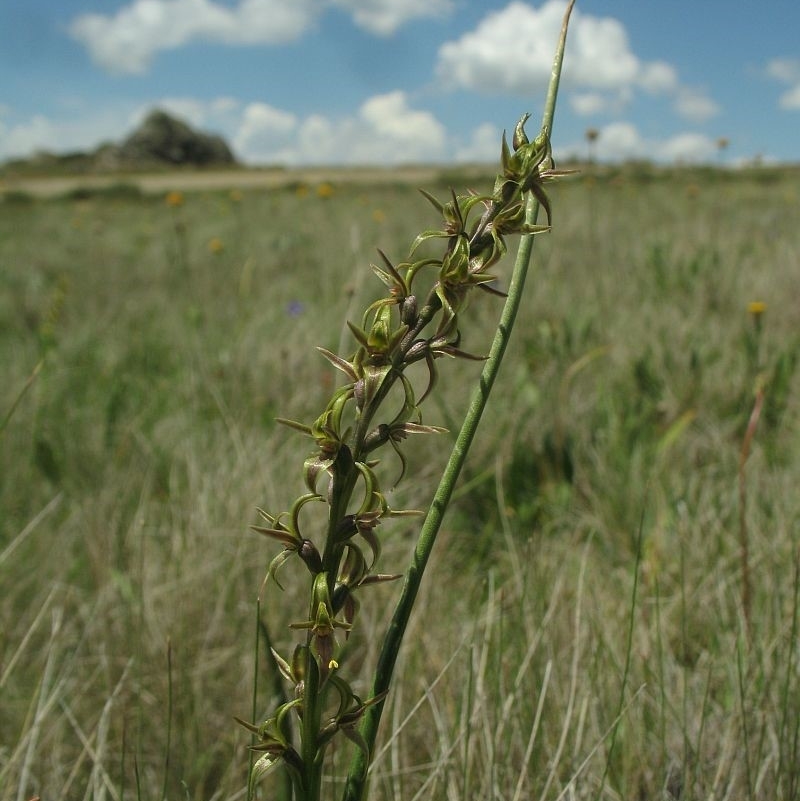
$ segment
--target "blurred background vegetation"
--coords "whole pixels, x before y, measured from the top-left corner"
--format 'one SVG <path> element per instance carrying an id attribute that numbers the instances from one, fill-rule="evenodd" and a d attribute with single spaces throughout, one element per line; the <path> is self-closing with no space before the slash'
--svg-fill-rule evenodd
<path id="1" fill-rule="evenodd" d="M 795 170 L 658 170 L 646 164 L 607 170 L 592 166 L 552 191 L 555 230 L 537 241 L 527 298 L 511 349 L 430 569 L 387 710 L 373 777 L 375 799 L 670 798 L 800 799 L 800 671 L 798 645 L 800 439 L 797 364 L 800 341 L 800 176 Z M 400 263 L 416 233 L 435 224 L 429 204 L 404 180 L 309 182 L 289 176 L 282 187 L 146 194 L 134 182 L 79 188 L 52 199 L 9 190 L 0 204 L 0 622 L 0 798 L 243 798 L 249 738 L 232 720 L 252 716 L 256 596 L 274 549 L 247 530 L 258 505 L 277 513 L 301 490 L 306 441 L 273 421 L 276 416 L 311 421 L 338 379 L 313 346 L 349 353 L 355 348 L 344 322 L 380 291 L 368 266 L 378 246 Z M 479 365 L 441 363 L 438 391 L 423 407 L 425 422 L 456 429 Z M 448 450 L 441 438 L 415 438 L 409 474 L 392 505 L 426 507 Z M 386 606 L 365 605 L 349 658 L 371 664 L 398 586 L 378 591 Z M 499 302 L 481 294 L 466 312 L 462 346 L 473 353 L 488 350 Z M 383 526 L 383 571 L 403 571 L 416 532 L 406 521 Z M 292 643 L 284 596 L 270 585 L 261 612 L 277 645 Z M 423 187 L 435 194 L 490 187 L 493 176 L 449 170 Z M 274 707 L 268 659 L 260 654 L 257 714 Z M 760 389 L 764 406 L 747 429 Z"/>

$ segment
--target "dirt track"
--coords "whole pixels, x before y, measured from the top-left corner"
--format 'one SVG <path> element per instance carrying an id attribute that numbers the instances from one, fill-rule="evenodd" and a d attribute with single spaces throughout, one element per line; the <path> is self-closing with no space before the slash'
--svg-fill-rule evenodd
<path id="1" fill-rule="evenodd" d="M 408 183 L 418 185 L 430 184 L 443 170 L 435 166 L 426 166 L 386 170 L 376 169 L 314 168 L 291 170 L 254 170 L 180 171 L 146 174 L 87 175 L 48 177 L 0 177 L 0 193 L 18 191 L 41 197 L 52 197 L 65 194 L 80 188 L 101 189 L 121 184 L 138 186 L 145 193 L 156 194 L 174 190 L 187 191 L 274 188 L 300 182 L 314 184 L 329 181 L 335 183 Z"/>

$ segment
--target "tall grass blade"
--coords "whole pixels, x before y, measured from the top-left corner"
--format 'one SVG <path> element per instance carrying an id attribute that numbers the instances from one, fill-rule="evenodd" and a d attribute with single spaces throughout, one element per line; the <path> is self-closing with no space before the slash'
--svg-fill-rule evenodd
<path id="1" fill-rule="evenodd" d="M 61 609 L 57 609 L 53 614 L 52 620 L 51 637 L 44 669 L 39 687 L 36 707 L 28 737 L 24 759 L 20 770 L 16 801 L 25 801 L 30 784 L 30 778 L 33 766 L 37 758 L 37 746 L 48 709 L 55 699 L 58 685 L 53 688 L 53 673 L 55 669 L 55 655 L 56 645 L 63 621 L 63 613 Z"/>
<path id="2" fill-rule="evenodd" d="M 36 379 L 44 364 L 44 358 L 41 358 L 35 366 L 31 373 L 28 377 L 8 410 L 0 422 L 0 442 L 12 417 L 18 406 Z"/>
<path id="3" fill-rule="evenodd" d="M 596 798 L 601 800 L 610 771 L 614 754 L 619 726 L 622 720 L 622 712 L 625 706 L 625 697 L 631 666 L 633 647 L 633 636 L 636 619 L 636 613 L 643 544 L 644 524 L 644 508 L 641 514 L 637 539 L 633 578 L 633 584 L 631 594 L 625 657 L 617 715 L 612 730 L 604 769 Z"/>
<path id="4" fill-rule="evenodd" d="M 745 668 L 743 662 L 743 648 L 741 638 L 737 646 L 737 685 L 740 708 L 741 730 L 743 745 L 743 755 L 748 801 L 753 801 L 754 795 L 754 785 L 753 781 L 750 750 L 751 746 L 750 729 L 748 722 L 747 697 L 745 685 Z"/>
<path id="5" fill-rule="evenodd" d="M 1 567 L 17 547 L 35 530 L 37 526 L 57 508 L 60 503 L 63 494 L 59 492 L 35 516 L 3 550 L 0 554 L 0 565 Z M 2 681 L 0 681 L 0 686 L 2 686 Z"/>
<path id="6" fill-rule="evenodd" d="M 745 632 L 749 643 L 752 635 L 751 611 L 752 601 L 752 591 L 750 571 L 749 546 L 749 537 L 747 525 L 747 505 L 746 466 L 749 456 L 752 443 L 764 403 L 765 395 L 763 387 L 758 387 L 756 396 L 741 447 L 739 459 L 738 479 L 739 491 L 739 523 L 741 578 L 741 601 L 745 624 Z"/>
<path id="7" fill-rule="evenodd" d="M 164 774 L 161 795 L 161 801 L 166 801 L 168 789 L 168 785 L 170 773 L 171 755 L 171 743 L 173 716 L 173 687 L 171 638 L 167 638 L 167 719 L 166 724 L 167 728 L 166 735 L 164 761 Z"/>

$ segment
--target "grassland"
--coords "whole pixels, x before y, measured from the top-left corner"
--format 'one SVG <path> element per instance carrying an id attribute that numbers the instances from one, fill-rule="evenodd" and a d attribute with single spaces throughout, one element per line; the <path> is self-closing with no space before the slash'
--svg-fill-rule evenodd
<path id="1" fill-rule="evenodd" d="M 534 268 L 516 337 L 425 583 L 386 715 L 372 780 L 374 799 L 800 799 L 800 413 L 797 360 L 800 343 L 800 177 L 795 173 L 638 172 L 632 170 L 583 176 L 553 190 L 554 232 L 538 241 Z M 378 246 L 400 262 L 415 234 L 434 223 L 429 205 L 406 183 L 368 182 L 187 192 L 178 206 L 123 184 L 46 199 L 10 192 L 0 207 L 0 421 L 17 404 L 0 436 L 0 799 L 243 799 L 249 741 L 232 716 L 251 716 L 255 599 L 273 550 L 247 530 L 256 506 L 279 511 L 301 490 L 305 442 L 273 419 L 316 417 L 336 378 L 313 348 L 352 349 L 344 323 L 375 291 L 368 264 Z M 425 403 L 426 422 L 455 427 L 479 367 L 461 362 L 442 364 L 438 397 Z M 443 440 L 428 439 L 416 451 L 395 505 L 425 506 L 445 459 Z M 365 606 L 349 658 L 371 664 L 397 587 L 382 589 L 385 606 Z M 468 311 L 463 346 L 474 353 L 487 349 L 499 306 L 482 295 Z M 415 531 L 406 523 L 384 530 L 384 570 L 403 569 Z M 278 644 L 290 643 L 284 597 L 271 587 L 261 612 Z M 273 681 L 261 653 L 257 709 L 270 710 Z M 745 461 L 742 451 L 759 387 L 765 392 Z M 424 188 L 442 196 L 465 177 L 437 176 Z"/>

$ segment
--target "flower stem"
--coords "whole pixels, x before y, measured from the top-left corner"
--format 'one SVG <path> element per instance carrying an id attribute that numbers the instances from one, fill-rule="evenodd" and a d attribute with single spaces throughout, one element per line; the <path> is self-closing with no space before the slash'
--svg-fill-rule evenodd
<path id="1" fill-rule="evenodd" d="M 397 606 L 385 638 L 376 669 L 371 695 L 378 696 L 388 690 L 404 633 L 421 583 L 422 577 L 455 486 L 473 440 L 503 359 L 520 305 L 533 247 L 533 234 L 521 236 L 508 294 L 487 361 L 472 396 L 468 410 L 431 505 L 425 518 Z M 551 133 L 563 60 L 569 17 L 575 1 L 571 0 L 566 10 L 557 48 L 542 120 L 542 128 Z M 343 801 L 364 801 L 369 757 L 359 749 L 352 760 L 343 795 Z M 372 754 L 383 707 L 382 701 L 366 710 L 360 731 L 370 753 Z M 541 204 L 530 193 L 526 205 L 526 223 L 535 224 Z"/>
<path id="2" fill-rule="evenodd" d="M 318 734 L 320 726 L 320 678 L 315 659 L 309 648 L 309 653 L 306 670 L 304 715 L 302 723 L 302 756 L 305 769 L 305 774 L 303 778 L 303 793 L 301 801 L 319 801 L 321 791 L 322 775 L 322 756 L 318 748 Z"/>

